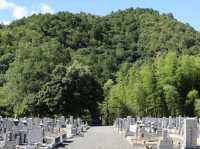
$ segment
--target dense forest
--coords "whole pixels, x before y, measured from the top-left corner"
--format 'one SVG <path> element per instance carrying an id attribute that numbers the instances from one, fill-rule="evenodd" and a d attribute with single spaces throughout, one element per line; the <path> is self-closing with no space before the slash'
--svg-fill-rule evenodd
<path id="1" fill-rule="evenodd" d="M 200 33 L 195 30 L 188 24 L 184 24 L 176 20 L 171 13 L 167 14 L 163 14 L 151 9 L 130 8 L 126 10 L 114 12 L 106 16 L 97 16 L 84 13 L 74 14 L 67 12 L 60 12 L 56 14 L 41 14 L 35 15 L 12 22 L 10 25 L 0 25 L 0 114 L 6 116 L 12 116 L 15 114 L 22 116 L 47 116 L 70 115 L 93 118 L 102 116 L 106 123 L 111 123 L 116 116 L 134 115 L 145 116 L 160 116 L 179 115 L 200 116 Z"/>

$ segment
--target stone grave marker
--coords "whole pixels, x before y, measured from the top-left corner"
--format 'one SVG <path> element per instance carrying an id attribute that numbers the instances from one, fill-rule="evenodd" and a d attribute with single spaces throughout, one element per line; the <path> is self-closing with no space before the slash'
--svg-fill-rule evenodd
<path id="1" fill-rule="evenodd" d="M 172 149 L 173 148 L 173 144 L 172 140 L 168 135 L 168 131 L 165 129 L 164 128 L 162 135 L 162 137 L 159 141 L 158 146 L 157 144 L 157 149 Z"/>
<path id="2" fill-rule="evenodd" d="M 173 127 L 173 121 L 172 116 L 169 116 L 168 129 L 172 129 Z"/>
<path id="3" fill-rule="evenodd" d="M 42 128 L 38 127 L 33 127 L 33 128 L 29 130 L 27 135 L 28 143 L 28 144 L 32 145 L 30 144 L 41 143 L 43 142 L 43 133 Z"/>
<path id="4" fill-rule="evenodd" d="M 195 118 L 185 118 L 184 121 L 184 129 L 183 142 L 182 149 L 192 148 L 196 148 L 197 144 L 197 119 Z"/>

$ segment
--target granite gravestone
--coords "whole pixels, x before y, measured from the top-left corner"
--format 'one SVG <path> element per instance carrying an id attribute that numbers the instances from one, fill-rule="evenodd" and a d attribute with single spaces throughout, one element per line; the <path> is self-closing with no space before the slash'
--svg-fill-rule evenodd
<path id="1" fill-rule="evenodd" d="M 195 118 L 185 118 L 184 121 L 184 129 L 183 142 L 182 149 L 195 148 L 196 148 L 197 144 L 197 119 Z"/>
<path id="2" fill-rule="evenodd" d="M 162 135 L 162 137 L 159 141 L 158 146 L 157 144 L 157 149 L 172 149 L 173 147 L 172 140 L 168 135 L 168 131 L 165 129 L 164 128 Z"/>

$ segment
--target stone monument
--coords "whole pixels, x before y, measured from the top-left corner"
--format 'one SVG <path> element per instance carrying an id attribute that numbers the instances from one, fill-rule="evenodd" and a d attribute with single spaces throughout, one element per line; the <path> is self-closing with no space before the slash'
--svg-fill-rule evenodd
<path id="1" fill-rule="evenodd" d="M 182 149 L 195 148 L 196 148 L 197 144 L 197 132 L 198 134 L 197 127 L 197 119 L 195 118 L 185 118 L 184 121 L 184 131 L 183 140 Z"/>

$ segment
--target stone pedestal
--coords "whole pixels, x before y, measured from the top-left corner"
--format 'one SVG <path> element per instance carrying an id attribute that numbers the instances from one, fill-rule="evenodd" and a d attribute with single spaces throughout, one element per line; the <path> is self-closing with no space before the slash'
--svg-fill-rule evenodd
<path id="1" fill-rule="evenodd" d="M 162 131 L 164 132 L 163 133 L 161 138 L 157 146 L 157 149 L 172 149 L 173 147 L 172 139 L 168 136 L 168 133 L 166 129 Z"/>

